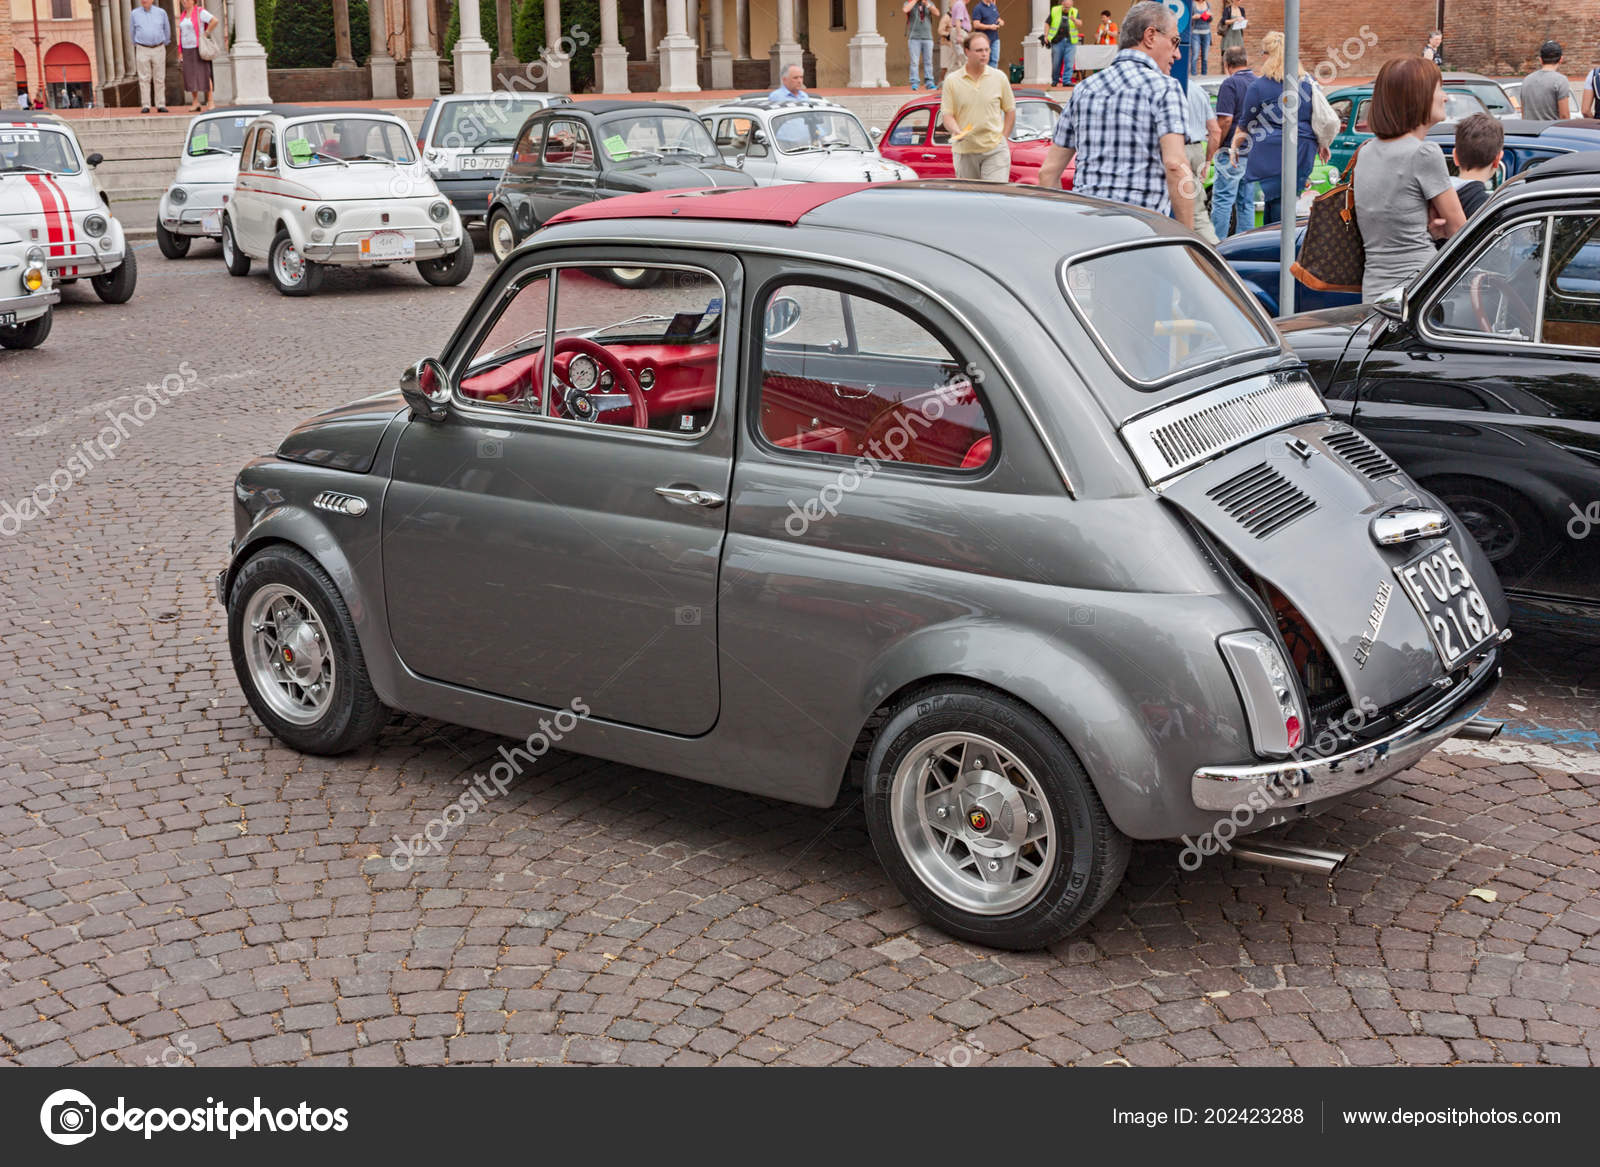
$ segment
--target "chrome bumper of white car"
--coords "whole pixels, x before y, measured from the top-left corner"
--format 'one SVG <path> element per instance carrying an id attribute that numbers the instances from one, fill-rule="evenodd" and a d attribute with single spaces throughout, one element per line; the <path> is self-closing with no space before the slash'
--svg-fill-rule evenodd
<path id="1" fill-rule="evenodd" d="M 20 324 L 29 322 L 45 314 L 60 298 L 60 292 L 53 288 L 18 297 L 0 298 L 0 320 L 13 313 L 16 319 L 11 323 Z"/>
<path id="2" fill-rule="evenodd" d="M 1462 683 L 1402 727 L 1373 742 L 1329 756 L 1256 765 L 1203 767 L 1194 773 L 1190 787 L 1194 804 L 1202 810 L 1228 812 L 1243 807 L 1259 812 L 1322 802 L 1369 787 L 1414 764 L 1441 742 L 1457 734 L 1482 710 L 1495 690 L 1500 676 L 1498 647 L 1483 654 Z"/>
<path id="3" fill-rule="evenodd" d="M 83 240 L 73 242 L 48 245 L 47 267 L 53 277 L 77 278 L 103 274 L 114 270 L 122 264 L 124 256 L 123 249 L 115 246 L 107 250 L 99 250 L 96 241 Z"/>
<path id="4" fill-rule="evenodd" d="M 168 214 L 162 217 L 162 226 L 170 234 L 192 237 L 220 239 L 220 222 L 222 208 L 220 202 L 215 206 L 197 206 L 190 204 L 185 204 L 177 215 Z M 207 215 L 215 218 L 215 230 L 207 230 L 202 221 Z"/>
<path id="5" fill-rule="evenodd" d="M 306 259 L 319 263 L 336 264 L 368 265 L 440 258 L 452 254 L 462 246 L 462 236 L 446 238 L 435 228 L 392 228 L 411 237 L 415 253 L 403 259 L 373 259 L 361 253 L 361 243 L 372 231 L 352 232 L 337 238 L 333 243 L 306 243 L 302 250 Z"/>

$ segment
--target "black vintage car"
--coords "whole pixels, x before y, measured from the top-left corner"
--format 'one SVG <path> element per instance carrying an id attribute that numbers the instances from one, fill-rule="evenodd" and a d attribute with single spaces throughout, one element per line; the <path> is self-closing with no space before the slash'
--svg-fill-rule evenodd
<path id="1" fill-rule="evenodd" d="M 1508 183 L 1407 287 L 1373 303 L 1282 317 L 1278 326 L 1309 366 L 1334 412 L 1350 420 L 1408 473 L 1447 503 L 1486 551 L 1510 595 L 1524 607 L 1573 616 L 1600 634 L 1600 152 L 1586 152 L 1543 163 Z"/>
<path id="2" fill-rule="evenodd" d="M 488 224 L 491 247 L 497 260 L 503 259 L 524 239 L 556 214 L 583 204 L 617 195 L 655 190 L 755 186 L 754 180 L 722 159 L 708 130 L 688 107 L 657 102 L 594 100 L 553 108 L 530 117 L 517 137 L 507 168 L 490 198 Z"/>

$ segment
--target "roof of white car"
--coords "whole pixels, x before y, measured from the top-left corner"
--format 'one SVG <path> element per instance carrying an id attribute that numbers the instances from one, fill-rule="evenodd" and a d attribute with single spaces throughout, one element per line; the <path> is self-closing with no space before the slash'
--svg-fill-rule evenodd
<path id="1" fill-rule="evenodd" d="M 404 120 L 397 115 L 384 110 L 349 107 L 307 107 L 277 106 L 260 116 L 283 123 L 311 120 L 327 120 L 358 117 L 395 122 L 410 131 Z"/>

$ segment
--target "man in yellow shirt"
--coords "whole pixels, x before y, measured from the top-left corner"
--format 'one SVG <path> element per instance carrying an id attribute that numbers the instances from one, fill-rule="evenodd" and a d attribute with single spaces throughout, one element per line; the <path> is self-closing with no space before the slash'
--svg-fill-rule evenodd
<path id="1" fill-rule="evenodd" d="M 1014 93 L 1006 74 L 988 64 L 990 49 L 987 34 L 974 30 L 964 41 L 965 68 L 946 75 L 942 88 L 940 125 L 950 134 L 956 177 L 998 183 L 1009 182 L 1011 156 L 1008 142 L 1016 119 Z"/>

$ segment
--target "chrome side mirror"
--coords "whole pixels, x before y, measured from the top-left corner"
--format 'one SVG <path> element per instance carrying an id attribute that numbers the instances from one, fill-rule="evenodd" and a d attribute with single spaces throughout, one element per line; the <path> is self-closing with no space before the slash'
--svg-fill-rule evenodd
<path id="1" fill-rule="evenodd" d="M 800 320 L 802 312 L 799 302 L 792 297 L 778 296 L 769 301 L 764 318 L 764 338 L 771 339 L 781 336 L 794 328 Z"/>
<path id="2" fill-rule="evenodd" d="M 402 376 L 400 386 L 402 393 L 415 416 L 438 420 L 446 416 L 450 395 L 450 389 L 447 374 L 441 363 L 436 358 L 424 358 L 406 370 Z"/>
<path id="3" fill-rule="evenodd" d="M 870 127 L 869 134 L 874 143 L 878 143 L 883 136 L 884 130 L 880 127 Z"/>
<path id="4" fill-rule="evenodd" d="M 1406 320 L 1407 309 L 1406 286 L 1400 285 L 1377 297 L 1371 302 L 1374 309 L 1387 318 L 1403 324 Z"/>

